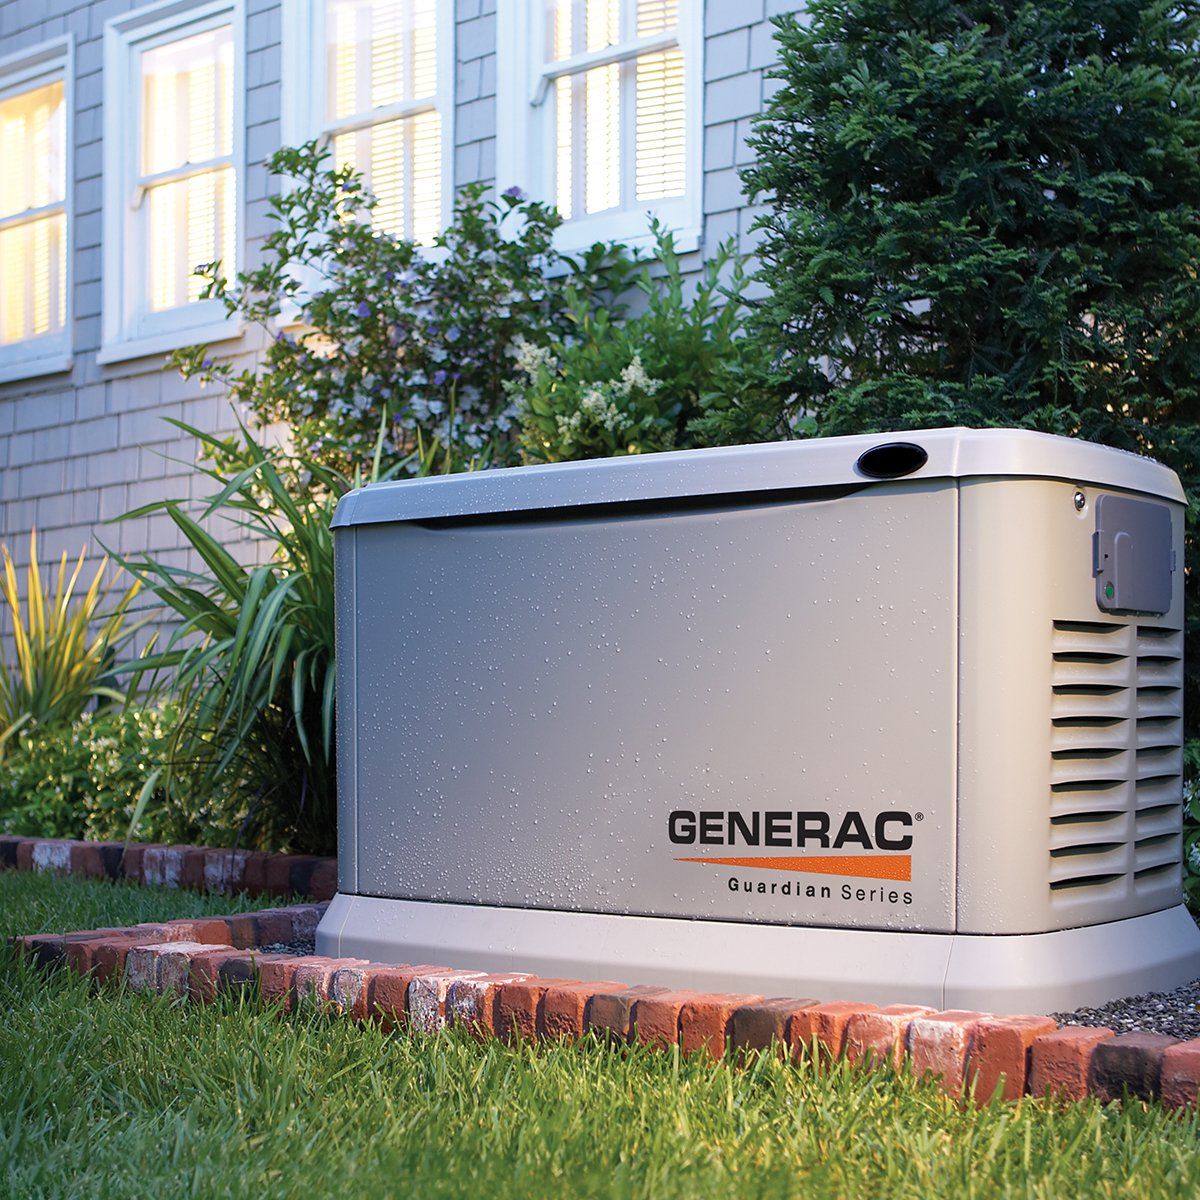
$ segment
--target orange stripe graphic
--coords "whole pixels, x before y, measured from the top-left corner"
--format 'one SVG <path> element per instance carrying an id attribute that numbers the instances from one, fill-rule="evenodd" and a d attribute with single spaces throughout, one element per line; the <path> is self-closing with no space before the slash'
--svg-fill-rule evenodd
<path id="1" fill-rule="evenodd" d="M 752 868 L 762 868 L 785 871 L 907 881 L 911 880 L 911 855 L 862 855 L 731 857 L 705 857 L 677 858 L 675 861 Z"/>

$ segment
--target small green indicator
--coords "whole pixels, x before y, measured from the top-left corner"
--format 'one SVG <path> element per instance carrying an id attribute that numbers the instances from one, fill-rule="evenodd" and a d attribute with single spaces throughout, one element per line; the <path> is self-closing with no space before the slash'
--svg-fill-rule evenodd
<path id="1" fill-rule="evenodd" d="M 1115 593 L 1115 588 L 1112 582 L 1108 582 L 1105 586 L 1104 593 L 1107 598 L 1111 600 Z"/>

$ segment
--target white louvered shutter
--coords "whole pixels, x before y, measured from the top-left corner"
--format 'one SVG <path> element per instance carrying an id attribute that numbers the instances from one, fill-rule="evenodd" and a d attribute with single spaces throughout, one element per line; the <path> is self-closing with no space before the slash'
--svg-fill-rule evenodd
<path id="1" fill-rule="evenodd" d="M 63 332 L 66 316 L 65 110 L 63 81 L 58 80 L 0 100 L 0 161 L 9 166 L 0 170 L 0 346 Z"/>

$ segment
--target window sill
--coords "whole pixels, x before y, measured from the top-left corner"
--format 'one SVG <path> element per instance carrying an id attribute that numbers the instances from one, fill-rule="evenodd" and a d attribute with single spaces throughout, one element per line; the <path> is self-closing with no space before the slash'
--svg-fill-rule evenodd
<path id="1" fill-rule="evenodd" d="M 223 321 L 200 326 L 179 329 L 143 337 L 105 342 L 96 355 L 96 362 L 101 365 L 110 365 L 155 356 L 165 355 L 188 346 L 229 342 L 239 340 L 243 332 L 241 323 L 236 321 Z"/>
<path id="2" fill-rule="evenodd" d="M 40 358 L 6 362 L 0 361 L 0 384 L 68 372 L 73 367 L 73 355 L 67 351 L 59 354 Z"/>
<path id="3" fill-rule="evenodd" d="M 598 242 L 617 242 L 632 250 L 644 250 L 655 246 L 655 240 L 645 219 L 637 223 L 624 226 L 614 224 L 589 228 L 583 226 L 574 228 L 569 223 L 562 226 L 556 231 L 554 239 L 555 249 L 562 254 L 573 256 L 581 254 Z M 703 242 L 700 227 L 693 226 L 677 228 L 664 221 L 664 230 L 673 234 L 675 248 L 678 254 L 687 254 L 698 250 Z"/>

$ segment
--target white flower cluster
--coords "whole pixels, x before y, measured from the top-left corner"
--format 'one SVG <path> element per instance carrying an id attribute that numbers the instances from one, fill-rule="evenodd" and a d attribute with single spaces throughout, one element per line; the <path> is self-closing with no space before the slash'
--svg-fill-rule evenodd
<path id="1" fill-rule="evenodd" d="M 642 364 L 639 354 L 635 354 L 632 360 L 623 370 L 620 377 L 620 386 L 623 390 L 623 395 L 628 396 L 635 386 L 648 395 L 654 395 L 662 385 L 662 381 L 654 379 L 648 376 Z"/>
<path id="2" fill-rule="evenodd" d="M 518 335 L 514 342 L 515 360 L 516 369 L 532 380 L 543 367 L 552 371 L 557 370 L 558 363 L 549 349 L 535 344 Z"/>

